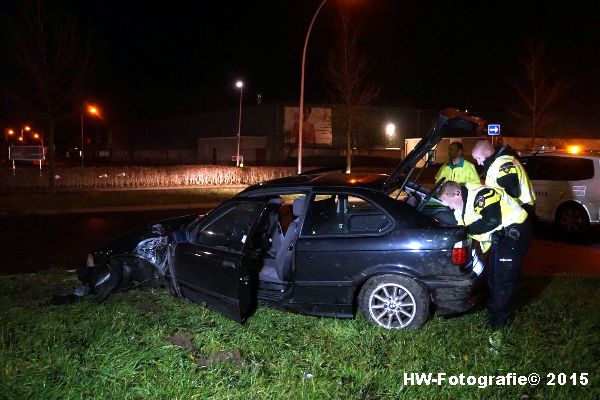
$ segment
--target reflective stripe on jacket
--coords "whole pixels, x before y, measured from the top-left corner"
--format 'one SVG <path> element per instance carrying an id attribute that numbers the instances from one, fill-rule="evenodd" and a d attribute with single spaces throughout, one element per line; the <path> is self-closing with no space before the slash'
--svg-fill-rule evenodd
<path id="1" fill-rule="evenodd" d="M 481 212 L 485 207 L 497 202 L 500 202 L 501 218 L 501 223 L 491 231 L 479 234 L 470 234 L 469 236 L 480 242 L 482 250 L 485 252 L 490 248 L 493 233 L 511 225 L 525 222 L 528 214 L 518 203 L 501 188 L 492 188 L 488 186 L 477 184 L 465 184 L 468 192 L 467 197 L 464 201 L 464 212 L 455 209 L 454 214 L 459 225 L 469 226 L 478 220 L 482 218 Z M 485 189 L 493 189 L 487 196 L 477 196 Z"/>
<path id="2" fill-rule="evenodd" d="M 522 164 L 512 155 L 501 155 L 496 158 L 489 168 L 486 176 L 485 185 L 495 188 L 502 188 L 498 183 L 498 179 L 507 174 L 516 173 L 518 178 L 520 190 L 520 194 L 517 200 L 519 204 L 527 204 L 534 205 L 536 198 L 532 185 Z"/>

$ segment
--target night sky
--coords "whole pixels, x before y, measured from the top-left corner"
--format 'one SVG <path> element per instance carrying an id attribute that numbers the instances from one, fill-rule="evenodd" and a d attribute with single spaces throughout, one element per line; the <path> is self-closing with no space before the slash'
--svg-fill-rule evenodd
<path id="1" fill-rule="evenodd" d="M 501 116 L 505 109 L 515 98 L 503 75 L 517 74 L 519 57 L 530 39 L 546 42 L 546 62 L 572 83 L 561 104 L 567 119 L 591 126 L 598 125 L 600 98 L 600 7 L 594 2 L 514 2 L 421 2 L 393 0 L 329 0 L 316 22 L 308 49 L 306 98 L 308 102 L 330 102 L 323 71 L 335 34 L 334 25 L 340 9 L 346 8 L 363 30 L 363 49 L 373 64 L 372 77 L 384 88 L 376 104 L 431 109 L 454 106 Z M 302 44 L 310 20 L 320 0 L 195 1 L 151 2 L 149 1 L 67 1 L 70 10 L 105 48 L 86 89 L 87 97 L 102 105 L 107 120 L 114 124 L 129 120 L 155 118 L 236 107 L 239 93 L 233 85 L 237 78 L 245 81 L 245 103 L 254 103 L 258 92 L 262 93 L 264 102 L 298 100 Z M 3 24 L 0 76 L 3 86 L 10 84 L 14 70 L 8 50 L 9 24 Z M 20 114 L 5 98 L 2 104 L 2 124 L 8 124 Z M 18 2 L 3 1 L 2 20 L 10 20 Z"/>

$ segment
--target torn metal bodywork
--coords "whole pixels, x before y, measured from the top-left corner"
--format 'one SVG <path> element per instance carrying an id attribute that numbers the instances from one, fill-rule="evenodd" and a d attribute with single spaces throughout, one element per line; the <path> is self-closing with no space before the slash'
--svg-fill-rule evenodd
<path id="1" fill-rule="evenodd" d="M 89 289 L 89 295 L 93 301 L 104 301 L 113 292 L 127 288 L 133 285 L 147 284 L 153 286 L 164 284 L 169 273 L 169 245 L 181 239 L 181 234 L 188 225 L 200 220 L 202 216 L 194 215 L 190 215 L 163 221 L 146 227 L 107 244 L 95 250 L 88 255 L 88 265 L 80 267 L 77 272 L 79 278 Z"/>
<path id="2" fill-rule="evenodd" d="M 146 261 L 154 266 L 162 277 L 163 277 L 168 269 L 167 263 L 168 261 L 167 252 L 168 242 L 168 237 L 164 236 L 146 239 L 140 242 L 136 247 L 133 252 L 135 256 Z"/>

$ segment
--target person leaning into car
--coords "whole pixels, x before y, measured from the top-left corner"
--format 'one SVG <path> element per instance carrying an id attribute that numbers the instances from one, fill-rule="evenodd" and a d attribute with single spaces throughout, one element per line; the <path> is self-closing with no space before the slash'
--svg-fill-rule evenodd
<path id="1" fill-rule="evenodd" d="M 534 218 L 534 206 L 536 198 L 533 188 L 527 173 L 517 157 L 517 153 L 508 146 L 499 147 L 495 149 L 488 141 L 479 140 L 473 148 L 472 155 L 479 165 L 483 165 L 486 173 L 485 184 L 495 188 L 502 188 L 522 206 L 527 212 L 530 217 Z"/>
<path id="2" fill-rule="evenodd" d="M 531 226 L 528 220 L 527 212 L 510 196 L 503 189 L 477 184 L 462 184 L 452 181 L 442 183 L 439 198 L 454 210 L 454 215 L 459 225 L 468 226 L 468 235 L 479 242 L 483 252 L 491 251 L 488 261 L 488 284 L 489 288 L 488 311 L 488 320 L 491 327 L 497 329 L 506 325 L 509 319 L 521 275 L 521 263 L 528 250 L 531 240 Z"/>
<path id="3" fill-rule="evenodd" d="M 453 142 L 449 144 L 448 152 L 449 162 L 443 165 L 439 170 L 435 177 L 435 182 L 437 183 L 443 178 L 447 181 L 454 181 L 460 183 L 470 183 L 479 184 L 480 180 L 474 164 L 464 159 L 463 154 L 463 145 L 459 142 Z"/>

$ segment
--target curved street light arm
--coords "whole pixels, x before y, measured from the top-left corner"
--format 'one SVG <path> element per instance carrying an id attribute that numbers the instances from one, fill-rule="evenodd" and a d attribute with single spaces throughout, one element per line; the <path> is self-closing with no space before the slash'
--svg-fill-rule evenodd
<path id="1" fill-rule="evenodd" d="M 299 125 L 298 136 L 298 158 L 297 173 L 301 175 L 302 165 L 302 142 L 303 122 L 304 106 L 303 108 L 304 100 L 304 91 L 305 69 L 305 64 L 307 47 L 311 31 L 315 21 L 320 11 L 324 5 L 328 0 L 323 0 L 317 9 L 312 19 L 307 32 L 304 44 L 302 59 L 301 72 L 300 100 L 299 109 L 299 120 L 298 127 Z"/>

